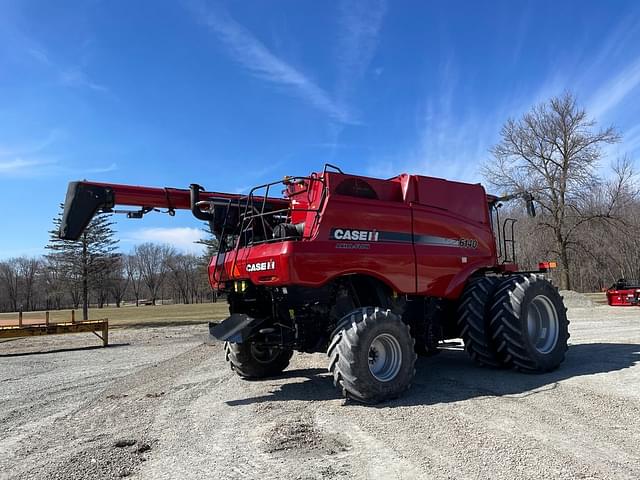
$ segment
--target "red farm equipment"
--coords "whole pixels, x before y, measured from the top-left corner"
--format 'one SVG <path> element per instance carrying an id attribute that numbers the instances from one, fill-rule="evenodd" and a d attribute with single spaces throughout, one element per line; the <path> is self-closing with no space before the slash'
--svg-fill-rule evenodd
<path id="1" fill-rule="evenodd" d="M 606 291 L 607 301 L 610 306 L 640 306 L 640 281 L 631 281 L 624 279 L 620 279 L 615 283 Z"/>
<path id="2" fill-rule="evenodd" d="M 469 184 L 422 176 L 404 174 L 385 180 L 347 174 L 328 164 L 323 171 L 304 177 L 292 177 L 253 188 L 248 195 L 208 192 L 193 183 L 189 190 L 83 182 L 69 183 L 60 238 L 77 239 L 95 213 L 115 211 L 117 205 L 137 206 L 141 209 L 124 213 L 135 219 L 155 209 L 190 209 L 197 219 L 208 222 L 219 243 L 219 250 L 208 265 L 211 287 L 227 296 L 231 316 L 218 324 L 210 324 L 210 335 L 225 342 L 226 358 L 237 375 L 247 378 L 263 378 L 278 375 L 287 367 L 293 352 L 327 352 L 335 384 L 346 397 L 370 404 L 398 396 L 411 385 L 417 355 L 437 353 L 439 342 L 462 337 L 467 353 L 479 364 L 492 367 L 511 367 L 528 372 L 545 372 L 556 368 L 564 359 L 569 335 L 566 310 L 557 289 L 538 272 L 519 272 L 516 266 L 512 219 L 500 221 L 497 211 L 502 202 L 515 197 L 488 196 L 481 184 Z M 532 196 L 523 193 L 529 213 L 534 214 Z"/>

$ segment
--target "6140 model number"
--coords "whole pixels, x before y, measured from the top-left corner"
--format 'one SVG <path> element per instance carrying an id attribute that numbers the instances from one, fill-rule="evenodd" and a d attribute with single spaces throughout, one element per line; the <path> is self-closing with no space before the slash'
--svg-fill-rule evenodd
<path id="1" fill-rule="evenodd" d="M 460 238 L 459 241 L 459 246 L 463 248 L 465 248 L 476 249 L 478 245 L 478 241 L 474 239 L 470 239 Z"/>

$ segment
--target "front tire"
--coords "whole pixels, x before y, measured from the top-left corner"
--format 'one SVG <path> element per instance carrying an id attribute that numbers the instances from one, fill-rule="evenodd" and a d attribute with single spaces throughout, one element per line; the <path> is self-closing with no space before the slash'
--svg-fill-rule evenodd
<path id="1" fill-rule="evenodd" d="M 508 277 L 502 281 L 496 290 L 490 312 L 491 328 L 498 351 L 505 363 L 519 370 L 531 372 L 547 372 L 555 369 L 564 361 L 569 336 L 566 309 L 556 287 L 541 276 L 520 274 Z"/>
<path id="2" fill-rule="evenodd" d="M 243 378 L 252 379 L 264 378 L 277 376 L 285 369 L 286 369 L 293 354 L 293 350 L 269 347 L 253 342 L 239 343 L 225 342 L 225 358 L 229 363 L 233 371 Z"/>
<path id="3" fill-rule="evenodd" d="M 355 310 L 343 318 L 336 329 L 328 349 L 329 363 L 329 370 L 333 375 L 335 386 L 341 390 L 344 396 L 360 402 L 372 404 L 397 397 L 409 388 L 415 373 L 415 364 L 417 356 L 414 350 L 414 340 L 407 325 L 395 314 L 388 310 L 384 310 L 377 307 L 366 307 Z"/>

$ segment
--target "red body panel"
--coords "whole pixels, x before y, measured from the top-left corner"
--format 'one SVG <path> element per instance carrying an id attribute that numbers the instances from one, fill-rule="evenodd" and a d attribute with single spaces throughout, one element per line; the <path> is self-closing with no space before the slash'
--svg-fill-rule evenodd
<path id="1" fill-rule="evenodd" d="M 322 208 L 317 212 L 291 213 L 293 223 L 305 220 L 305 233 L 302 240 L 260 244 L 227 252 L 211 262 L 209 270 L 213 288 L 221 288 L 224 281 L 246 279 L 257 285 L 281 286 L 294 285 L 318 287 L 341 275 L 360 273 L 378 278 L 400 293 L 442 297 L 454 299 L 458 297 L 468 277 L 480 269 L 496 268 L 495 242 L 491 229 L 486 195 L 482 186 L 409 175 L 402 175 L 390 180 L 382 180 L 325 173 L 324 184 L 317 182 L 301 198 L 295 197 L 302 208 Z M 377 199 L 356 197 L 339 193 L 342 183 L 353 178 L 363 181 L 376 192 Z M 379 239 L 374 241 L 331 238 L 335 229 L 369 233 Z M 326 197 L 321 194 L 325 183 L 327 188 Z"/>
<path id="2" fill-rule="evenodd" d="M 627 289 L 610 289 L 606 291 L 607 300 L 608 304 L 612 306 L 640 306 L 640 288 L 631 288 Z"/>

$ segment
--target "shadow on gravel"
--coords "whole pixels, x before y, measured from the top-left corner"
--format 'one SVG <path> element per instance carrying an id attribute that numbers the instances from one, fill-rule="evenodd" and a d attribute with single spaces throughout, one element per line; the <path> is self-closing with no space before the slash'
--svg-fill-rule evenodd
<path id="1" fill-rule="evenodd" d="M 478 367 L 468 358 L 462 349 L 458 351 L 446 351 L 431 359 L 420 359 L 416 367 L 417 371 L 412 389 L 403 397 L 378 407 L 389 407 L 415 405 L 425 405 L 460 401 L 478 397 L 489 397 L 512 396 L 520 398 L 555 389 L 560 381 L 575 377 L 616 371 L 631 367 L 640 361 L 640 344 L 593 343 L 569 346 L 566 359 L 556 371 L 540 374 L 524 373 L 513 370 L 504 370 Z"/>
<path id="2" fill-rule="evenodd" d="M 574 377 L 617 371 L 630 367 L 640 361 L 640 344 L 593 343 L 570 346 L 564 363 L 555 371 L 542 374 L 529 374 L 516 371 L 484 368 L 475 365 L 462 350 L 446 350 L 434 357 L 417 359 L 415 380 L 411 389 L 401 398 L 373 406 L 377 408 L 445 403 L 454 402 L 480 397 L 514 396 L 520 398 L 555 389 L 560 381 Z M 341 398 L 340 393 L 333 387 L 331 375 L 318 375 L 325 369 L 314 369 L 286 371 L 282 378 L 291 378 L 290 382 L 281 385 L 268 395 L 226 402 L 231 406 L 244 405 L 261 402 L 298 400 L 307 401 L 328 400 Z M 306 377 L 303 381 L 294 382 L 298 377 Z M 363 407 L 369 406 L 353 403 Z"/>
<path id="3" fill-rule="evenodd" d="M 12 353 L 0 354 L 0 358 L 39 355 L 56 353 L 69 352 L 73 352 L 93 350 L 108 348 L 108 349 L 131 345 L 128 343 L 113 343 L 115 344 L 110 344 L 106 347 L 99 345 L 82 347 L 70 348 L 64 348 L 47 350 L 43 350 L 26 352 L 18 352 Z M 31 337 L 24 337 L 27 338 L 33 338 Z"/>
<path id="4" fill-rule="evenodd" d="M 326 369 L 320 368 L 312 368 L 308 369 L 285 370 L 281 376 L 277 377 L 279 379 L 292 379 L 266 395 L 229 401 L 225 402 L 230 406 L 234 406 L 247 405 L 256 403 L 298 400 L 307 401 L 328 400 L 341 398 L 340 394 L 333 386 L 332 381 L 332 377 L 328 374 Z M 304 381 L 294 381 L 294 379 L 299 379 L 304 376 Z"/>

